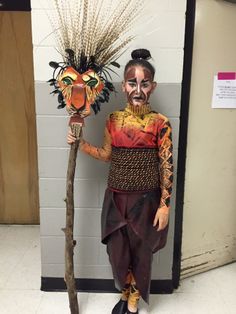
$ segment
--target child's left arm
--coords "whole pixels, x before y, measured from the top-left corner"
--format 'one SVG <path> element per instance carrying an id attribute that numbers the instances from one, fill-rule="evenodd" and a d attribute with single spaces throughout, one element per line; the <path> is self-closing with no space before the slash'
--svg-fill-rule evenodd
<path id="1" fill-rule="evenodd" d="M 170 199 L 172 190 L 173 178 L 173 160 L 172 129 L 170 123 L 166 118 L 161 124 L 158 130 L 158 144 L 159 166 L 160 180 L 161 196 L 160 205 L 157 211 L 154 219 L 153 226 L 156 226 L 159 221 L 158 231 L 164 229 L 168 223 L 169 218 L 170 204 Z"/>

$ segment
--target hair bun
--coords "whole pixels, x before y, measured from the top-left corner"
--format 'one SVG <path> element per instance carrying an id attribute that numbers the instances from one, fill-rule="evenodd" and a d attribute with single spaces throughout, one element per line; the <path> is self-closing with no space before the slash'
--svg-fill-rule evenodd
<path id="1" fill-rule="evenodd" d="M 135 49 L 137 50 L 133 50 L 131 54 L 132 59 L 134 60 L 138 59 L 149 60 L 151 57 L 150 51 L 146 49 Z"/>

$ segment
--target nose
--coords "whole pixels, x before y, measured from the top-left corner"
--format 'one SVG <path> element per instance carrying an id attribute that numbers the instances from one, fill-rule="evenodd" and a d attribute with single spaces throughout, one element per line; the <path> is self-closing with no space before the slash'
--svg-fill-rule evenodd
<path id="1" fill-rule="evenodd" d="M 137 84 L 136 87 L 136 93 L 139 94 L 140 94 L 141 90 L 141 88 L 140 84 Z"/>
<path id="2" fill-rule="evenodd" d="M 77 93 L 81 93 L 82 92 L 84 88 L 84 84 L 78 83 L 79 84 L 75 84 L 73 87 L 74 92 Z"/>

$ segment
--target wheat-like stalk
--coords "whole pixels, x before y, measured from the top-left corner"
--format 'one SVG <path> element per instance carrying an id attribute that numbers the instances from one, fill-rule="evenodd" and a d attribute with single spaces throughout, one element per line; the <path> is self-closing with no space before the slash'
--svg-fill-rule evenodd
<path id="1" fill-rule="evenodd" d="M 144 0 L 69 0 L 53 0 L 55 9 L 53 17 L 49 17 L 54 31 L 57 42 L 58 49 L 66 62 L 65 49 L 72 49 L 75 53 L 75 64 L 79 67 L 82 54 L 88 57 L 95 56 L 97 64 L 106 65 L 119 55 L 133 38 L 127 34 L 131 29 L 137 19 L 144 4 Z"/>

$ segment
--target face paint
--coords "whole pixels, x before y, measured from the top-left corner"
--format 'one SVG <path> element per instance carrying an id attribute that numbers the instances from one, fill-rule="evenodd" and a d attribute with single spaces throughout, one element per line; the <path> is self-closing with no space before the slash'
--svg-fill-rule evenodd
<path id="1" fill-rule="evenodd" d="M 82 112 L 83 117 L 90 115 L 90 107 L 94 102 L 96 98 L 100 93 L 104 87 L 104 84 L 99 77 L 93 70 L 89 70 L 82 74 L 78 73 L 74 68 L 68 67 L 61 75 L 58 79 L 58 84 L 61 91 L 64 97 L 66 103 L 67 109 L 74 108 L 79 111 L 83 111 Z"/>
<path id="2" fill-rule="evenodd" d="M 140 106 L 148 103 L 149 98 L 156 85 L 156 84 L 153 80 L 151 72 L 147 69 L 140 66 L 132 66 L 126 71 L 125 76 L 125 80 L 123 84 L 123 91 L 126 93 L 127 97 L 129 103 L 136 106 Z"/>

